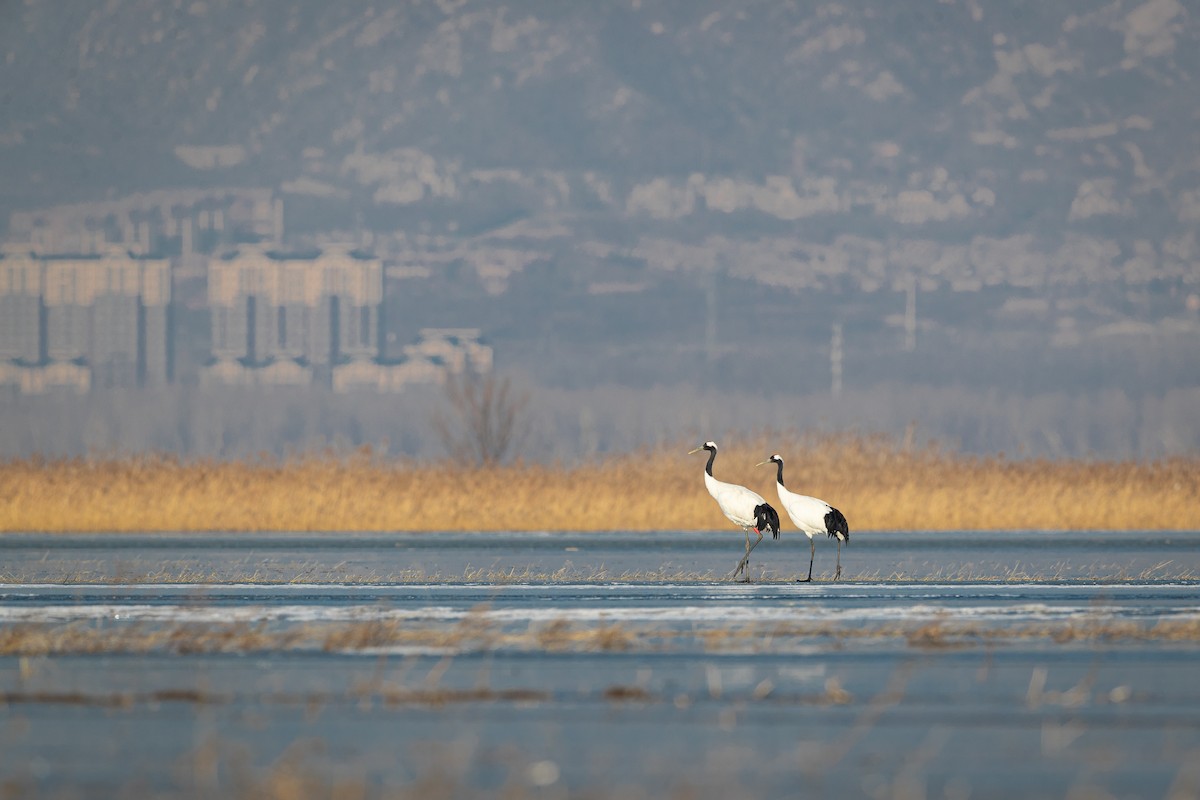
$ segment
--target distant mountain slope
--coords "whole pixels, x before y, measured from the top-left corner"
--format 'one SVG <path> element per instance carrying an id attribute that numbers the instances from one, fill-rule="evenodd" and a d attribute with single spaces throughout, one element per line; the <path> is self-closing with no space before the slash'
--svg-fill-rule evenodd
<path id="1" fill-rule="evenodd" d="M 107 3 L 33 0 L 0 8 L 0 213 L 157 187 L 229 183 L 277 188 L 291 198 L 351 208 L 381 231 L 421 223 L 462 236 L 519 218 L 563 220 L 609 243 L 630 240 L 651 267 L 697 266 L 685 244 L 718 255 L 714 266 L 780 285 L 803 283 L 822 270 L 851 268 L 879 283 L 895 280 L 875 259 L 940 280 L 937 264 L 980 263 L 964 280 L 1079 280 L 1194 275 L 1200 252 L 1200 134 L 1195 93 L 1200 71 L 1200 15 L 1176 0 L 1093 2 L 845 2 L 820 5 L 679 0 L 590 3 L 438 1 L 395 4 L 120 0 Z M 788 272 L 796 262 L 809 265 L 802 277 Z"/>

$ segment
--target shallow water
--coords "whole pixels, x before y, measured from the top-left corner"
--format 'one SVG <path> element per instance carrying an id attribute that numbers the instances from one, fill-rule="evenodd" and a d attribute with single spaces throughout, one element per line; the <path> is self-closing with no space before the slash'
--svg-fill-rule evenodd
<path id="1" fill-rule="evenodd" d="M 721 580 L 740 555 L 736 534 L 520 534 L 75 537 L 0 537 L 0 635 L 84 632 L 152 644 L 115 651 L 0 656 L 0 783 L 26 794 L 260 796 L 270 791 L 401 796 L 560 796 L 587 791 L 597 796 L 1061 797 L 1073 792 L 1135 797 L 1200 795 L 1200 636 L 1200 534 L 862 534 L 843 550 L 844 582 L 791 583 L 807 566 L 807 539 L 764 542 L 753 554 L 755 584 Z M 835 549 L 819 541 L 817 575 L 829 577 Z M 211 636 L 207 652 L 189 649 L 198 636 Z"/>
<path id="2" fill-rule="evenodd" d="M 744 535 L 734 532 L 480 533 L 307 534 L 7 535 L 0 538 L 0 581 L 64 580 L 112 582 L 142 581 L 151 578 L 211 582 L 231 581 L 368 582 L 468 578 L 475 572 L 493 580 L 502 573 L 530 574 L 543 579 L 618 579 L 627 574 L 643 580 L 676 576 L 722 578 L 735 567 L 744 550 Z M 1088 580 L 1200 578 L 1200 536 L 1194 533 L 1134 532 L 922 532 L 856 533 L 842 549 L 843 578 L 854 580 L 1005 580 L 1025 577 Z M 780 540 L 763 539 L 751 555 L 751 575 L 758 581 L 786 581 L 807 575 L 811 547 L 803 534 L 785 532 Z M 831 539 L 818 539 L 813 578 L 832 578 L 838 550 Z"/>
<path id="3" fill-rule="evenodd" d="M 400 621 L 433 625 L 454 625 L 469 619 L 500 625 L 524 625 L 561 620 L 579 624 L 642 623 L 677 629 L 817 620 L 839 625 L 946 620 L 1004 626 L 1016 621 L 1045 622 L 1078 620 L 1200 620 L 1200 582 L 1183 581 L 1167 583 L 1126 583 L 1102 585 L 1070 583 L 961 583 L 715 584 L 710 583 L 668 584 L 410 584 L 395 586 L 334 586 L 323 584 L 251 585 L 179 585 L 171 584 L 66 586 L 42 584 L 0 586 L 0 623 L 103 621 L 110 625 L 155 622 L 192 623 L 275 623 Z"/>

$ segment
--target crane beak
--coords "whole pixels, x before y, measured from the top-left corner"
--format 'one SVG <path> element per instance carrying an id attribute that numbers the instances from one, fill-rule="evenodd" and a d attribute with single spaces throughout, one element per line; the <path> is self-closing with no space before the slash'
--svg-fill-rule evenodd
<path id="1" fill-rule="evenodd" d="M 698 447 L 694 449 L 689 451 L 688 454 L 694 454 L 703 450 L 705 448 L 701 447 Z"/>
<path id="2" fill-rule="evenodd" d="M 772 463 L 770 460 L 765 460 L 767 461 L 760 462 L 755 465 L 756 467 Z"/>

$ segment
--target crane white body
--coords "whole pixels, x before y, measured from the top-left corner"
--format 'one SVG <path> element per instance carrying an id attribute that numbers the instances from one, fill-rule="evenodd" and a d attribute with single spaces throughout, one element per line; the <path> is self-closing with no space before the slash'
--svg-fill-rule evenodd
<path id="1" fill-rule="evenodd" d="M 706 471 L 704 475 L 705 486 L 726 517 L 737 526 L 745 530 L 756 530 L 756 518 L 755 509 L 766 502 L 762 497 L 746 487 L 718 480 Z"/>
<path id="2" fill-rule="evenodd" d="M 777 491 L 780 502 L 788 516 L 800 531 L 811 540 L 818 534 L 830 534 L 844 542 L 845 538 L 842 533 L 828 530 L 825 520 L 826 516 L 835 509 L 831 505 L 817 498 L 792 492 L 781 483 L 777 482 Z"/>
<path id="3" fill-rule="evenodd" d="M 807 536 L 810 542 L 810 564 L 808 576 L 803 582 L 811 581 L 813 561 L 815 557 L 814 535 L 825 534 L 838 540 L 838 556 L 835 580 L 841 576 L 840 557 L 841 542 L 847 542 L 849 538 L 848 524 L 842 512 L 823 500 L 813 497 L 792 492 L 785 487 L 783 480 L 783 458 L 776 454 L 757 466 L 773 463 L 777 465 L 777 492 L 780 503 L 788 516 L 798 529 Z"/>
<path id="4" fill-rule="evenodd" d="M 746 570 L 751 552 L 762 539 L 764 530 L 770 530 L 775 538 L 779 538 L 779 518 L 777 512 L 759 495 L 746 487 L 717 480 L 711 475 L 717 449 L 715 442 L 710 441 L 693 450 L 689 454 L 705 450 L 710 454 L 705 468 L 704 479 L 706 488 L 726 517 L 746 533 L 746 548 L 745 553 L 730 577 L 743 573 L 745 581 L 750 579 Z M 751 544 L 750 532 L 757 534 L 757 539 Z"/>

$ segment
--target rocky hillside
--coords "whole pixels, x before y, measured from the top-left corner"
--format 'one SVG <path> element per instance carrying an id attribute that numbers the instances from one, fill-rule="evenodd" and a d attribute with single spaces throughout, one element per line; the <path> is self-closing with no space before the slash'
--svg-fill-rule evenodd
<path id="1" fill-rule="evenodd" d="M 503 292 L 510 274 L 566 252 L 595 268 L 599 291 L 637 288 L 644 270 L 716 270 L 777 287 L 854 284 L 862 288 L 899 287 L 914 274 L 924 288 L 1197 280 L 1200 260 L 1200 129 L 1195 91 L 1200 75 L 1200 13 L 1176 0 L 1141 0 L 985 3 L 974 0 L 803 3 L 646 0 L 589 3 L 519 2 L 292 3 L 281 0 L 113 0 L 29 0 L 0 7 L 0 218 L 14 211 L 156 188 L 207 185 L 270 187 L 285 194 L 289 236 L 368 227 L 397 253 L 440 242 Z"/>

